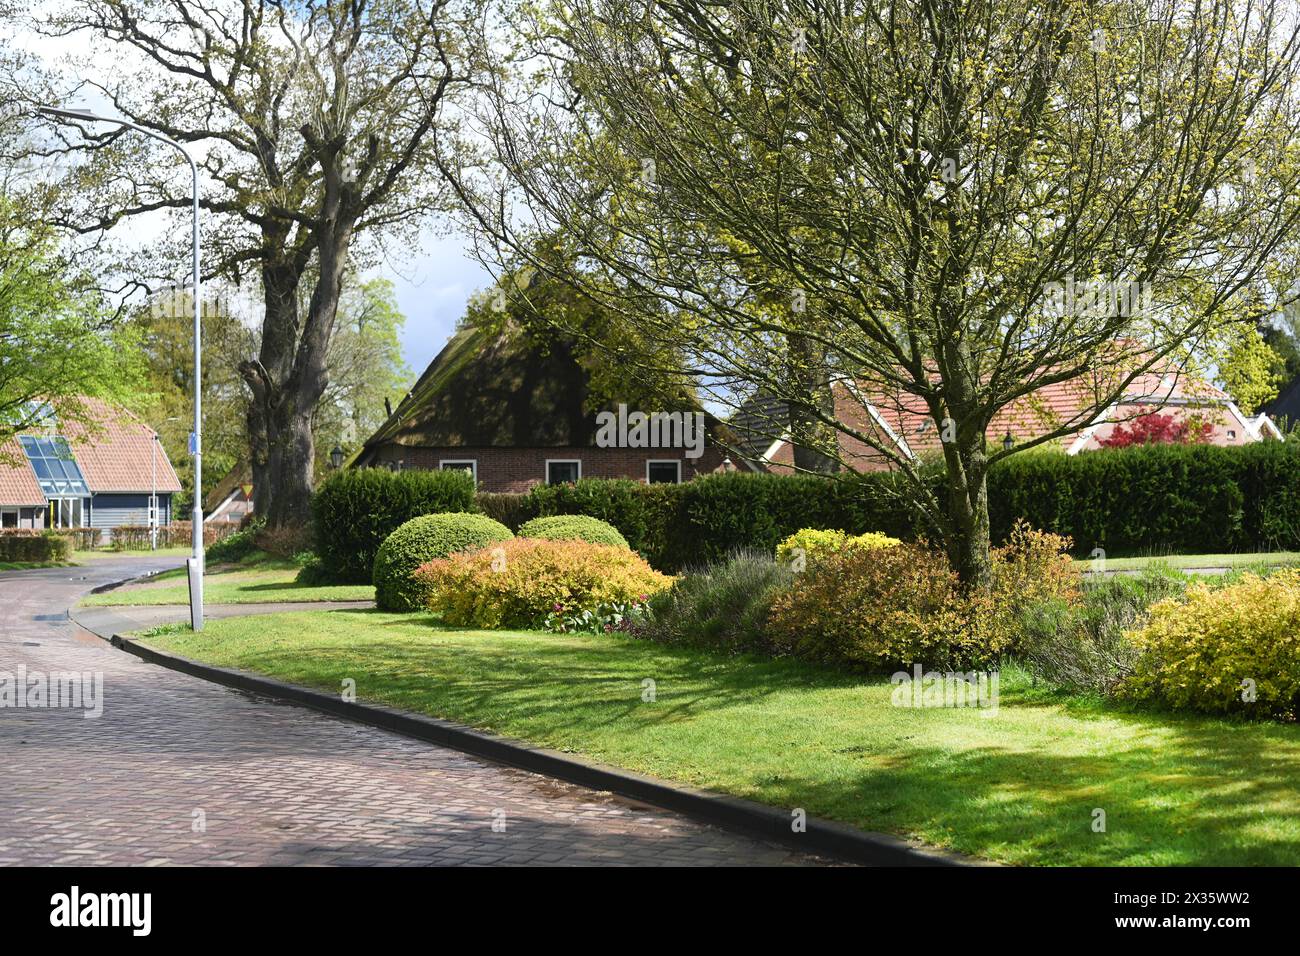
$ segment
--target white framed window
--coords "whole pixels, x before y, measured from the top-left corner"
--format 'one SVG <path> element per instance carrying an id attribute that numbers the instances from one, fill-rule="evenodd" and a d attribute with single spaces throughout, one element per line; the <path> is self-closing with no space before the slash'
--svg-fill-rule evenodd
<path id="1" fill-rule="evenodd" d="M 19 525 L 19 511 L 16 509 L 7 509 L 0 511 L 0 527 L 7 528 L 17 528 Z"/>
<path id="2" fill-rule="evenodd" d="M 668 483 L 677 484 L 681 483 L 681 459 L 655 460 L 651 459 L 646 461 L 646 480 L 647 484 L 662 483 Z"/>
<path id="3" fill-rule="evenodd" d="M 581 477 L 581 459 L 547 459 L 545 463 L 546 473 L 546 484 L 570 483 L 578 481 Z"/>
<path id="4" fill-rule="evenodd" d="M 85 526 L 84 520 L 86 507 L 88 499 L 84 500 L 79 498 L 54 498 L 49 500 L 48 515 L 48 528 L 76 528 Z"/>
<path id="5" fill-rule="evenodd" d="M 477 484 L 477 459 L 439 459 L 439 470 L 464 470 L 470 472 L 473 481 Z"/>

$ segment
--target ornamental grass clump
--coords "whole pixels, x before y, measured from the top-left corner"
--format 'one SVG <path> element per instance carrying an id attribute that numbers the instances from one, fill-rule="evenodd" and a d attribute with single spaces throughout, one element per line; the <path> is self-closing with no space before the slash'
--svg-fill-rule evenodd
<path id="1" fill-rule="evenodd" d="M 653 570 L 645 560 L 627 548 L 575 540 L 554 540 L 518 538 L 475 552 L 426 563 L 413 576 L 428 596 L 427 606 L 451 626 L 489 628 L 546 628 L 548 616 L 572 614 L 640 603 L 672 585 L 673 578 Z"/>
<path id="2" fill-rule="evenodd" d="M 728 558 L 705 568 L 682 575 L 672 587 L 651 598 L 646 619 L 630 628 L 633 635 L 668 644 L 681 644 L 731 652 L 772 653 L 767 627 L 771 606 L 777 595 L 791 584 L 794 574 L 787 563 L 776 560 L 768 553 L 750 549 L 738 551 Z"/>

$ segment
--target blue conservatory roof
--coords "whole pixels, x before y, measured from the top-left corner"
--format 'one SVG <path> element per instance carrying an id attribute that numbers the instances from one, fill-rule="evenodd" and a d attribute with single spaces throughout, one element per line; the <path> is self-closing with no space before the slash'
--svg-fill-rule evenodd
<path id="1" fill-rule="evenodd" d="M 39 437 L 24 435 L 19 440 L 36 476 L 38 484 L 47 498 L 71 496 L 88 496 L 90 492 L 80 469 L 65 439 L 61 437 Z"/>

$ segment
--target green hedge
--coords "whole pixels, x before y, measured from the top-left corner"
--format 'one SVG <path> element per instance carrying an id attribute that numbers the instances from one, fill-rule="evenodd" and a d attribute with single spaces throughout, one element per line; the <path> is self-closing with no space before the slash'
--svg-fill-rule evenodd
<path id="1" fill-rule="evenodd" d="M 64 564 L 71 560 L 72 552 L 72 542 L 68 537 L 50 532 L 22 531 L 8 531 L 0 535 L 0 562 Z"/>
<path id="2" fill-rule="evenodd" d="M 908 504 L 900 477 L 885 472 L 830 480 L 809 476 L 780 476 L 739 473 L 706 476 L 680 485 L 647 485 L 631 480 L 584 479 L 574 484 L 540 486 L 524 495 L 481 494 L 475 507 L 467 476 L 459 472 L 361 472 L 332 477 L 317 495 L 317 523 L 326 515 L 330 553 L 365 570 L 351 580 L 364 580 L 382 537 L 411 516 L 436 511 L 481 510 L 517 531 L 523 523 L 541 516 L 584 514 L 610 523 L 658 569 L 669 572 L 720 560 L 739 548 L 773 550 L 778 542 L 803 527 L 837 529 L 855 534 L 876 531 L 907 540 L 923 536 L 927 529 Z M 1163 445 L 1065 455 L 1058 452 L 1034 452 L 1012 456 L 990 474 L 991 527 L 995 541 L 1003 541 L 1018 518 L 1037 528 L 1071 536 L 1080 557 L 1102 547 L 1109 556 L 1166 552 L 1201 553 L 1300 549 L 1300 441 L 1267 442 L 1237 447 Z M 408 504 L 414 482 L 454 482 L 456 500 L 445 503 L 424 499 L 414 512 Z M 337 486 L 365 475 L 365 494 Z M 390 493 L 400 495 L 396 504 L 383 498 Z"/>
<path id="3" fill-rule="evenodd" d="M 990 518 L 994 541 L 1003 541 L 1018 518 L 1037 528 L 1071 536 L 1080 557 L 1102 547 L 1109 556 L 1169 552 L 1196 553 L 1300 549 L 1300 442 L 1269 442 L 1237 447 L 1164 445 L 1099 451 L 1070 456 L 1057 452 L 1032 452 L 1014 456 L 994 468 L 990 476 Z M 738 473 L 703 477 L 680 485 L 646 485 L 628 480 L 585 479 L 574 484 L 540 487 L 525 495 L 480 495 L 493 500 L 488 510 L 514 528 L 540 515 L 587 514 L 609 522 L 658 569 L 672 572 L 725 557 L 738 547 L 771 549 L 786 536 L 804 527 L 837 529 L 856 534 L 874 530 L 908 540 L 926 534 L 925 526 L 907 503 L 899 477 L 882 472 L 832 481 L 810 476 L 777 476 Z M 940 475 L 928 475 L 939 493 Z"/>
<path id="4" fill-rule="evenodd" d="M 463 470 L 394 472 L 382 469 L 349 469 L 334 473 L 317 489 L 312 502 L 313 536 L 324 574 L 338 582 L 363 584 L 372 582 L 374 558 L 384 540 L 396 529 L 413 518 L 432 513 L 475 511 L 473 478 Z"/>
<path id="5" fill-rule="evenodd" d="M 777 543 L 803 527 L 840 528 L 858 533 L 879 529 L 897 537 L 916 538 L 920 527 L 899 493 L 898 478 L 890 475 L 876 475 L 832 481 L 810 476 L 780 476 L 738 473 L 702 477 L 679 485 L 646 485 L 632 480 L 584 479 L 572 484 L 540 486 L 525 495 L 479 495 L 480 506 L 517 530 L 527 521 L 544 516 L 578 514 L 599 518 L 613 526 L 657 569 L 672 572 L 721 560 L 741 547 L 773 551 Z"/>
<path id="6" fill-rule="evenodd" d="M 1015 519 L 1023 517 L 1034 527 L 1071 536 L 1080 556 L 1102 547 L 1111 556 L 1146 552 L 1207 553 L 1300 548 L 1300 443 L 1271 441 L 1236 447 L 1168 445 L 1090 452 L 1071 457 L 1058 454 L 1028 454 L 1010 458 L 990 475 L 991 522 L 995 537 L 1004 536 Z"/>

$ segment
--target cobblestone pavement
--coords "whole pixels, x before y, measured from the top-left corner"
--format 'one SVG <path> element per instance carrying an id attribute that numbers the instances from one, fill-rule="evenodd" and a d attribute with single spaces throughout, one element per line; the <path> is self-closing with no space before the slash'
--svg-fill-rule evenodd
<path id="1" fill-rule="evenodd" d="M 75 671 L 103 674 L 103 714 L 90 720 L 74 708 L 0 708 L 0 758 L 7 778 L 0 790 L 0 864 L 237 865 L 619 864 L 676 865 L 806 864 L 820 862 L 780 847 L 692 821 L 673 813 L 487 762 L 460 753 L 200 681 L 121 653 L 66 619 L 65 609 L 94 585 L 178 563 L 136 558 L 100 560 L 85 568 L 0 573 L 0 670 L 13 675 Z"/>

